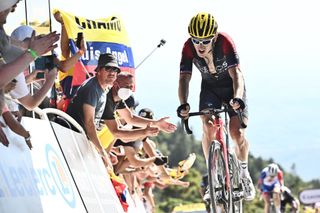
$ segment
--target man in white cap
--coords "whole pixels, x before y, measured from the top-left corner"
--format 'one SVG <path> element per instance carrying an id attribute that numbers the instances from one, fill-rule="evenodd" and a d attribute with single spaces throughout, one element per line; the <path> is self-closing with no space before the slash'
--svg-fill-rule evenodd
<path id="1" fill-rule="evenodd" d="M 12 8 L 13 7 L 21 0 L 1 0 L 0 3 L 0 11 L 10 10 L 9 11 L 8 13 L 11 12 Z"/>

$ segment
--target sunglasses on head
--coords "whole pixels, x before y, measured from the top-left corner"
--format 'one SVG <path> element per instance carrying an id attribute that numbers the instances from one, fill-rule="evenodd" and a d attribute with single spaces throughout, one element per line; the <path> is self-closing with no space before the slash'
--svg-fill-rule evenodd
<path id="1" fill-rule="evenodd" d="M 191 39 L 193 43 L 193 44 L 198 45 L 202 44 L 203 45 L 207 45 L 211 43 L 211 41 L 215 38 L 213 37 L 209 39 L 200 39 L 202 40 L 194 38 Z"/>

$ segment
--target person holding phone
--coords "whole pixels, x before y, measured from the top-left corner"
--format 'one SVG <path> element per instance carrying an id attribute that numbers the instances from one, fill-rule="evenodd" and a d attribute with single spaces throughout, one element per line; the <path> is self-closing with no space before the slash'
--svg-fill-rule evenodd
<path id="1" fill-rule="evenodd" d="M 59 60 L 55 54 L 38 57 L 35 61 L 35 71 L 25 77 L 22 72 L 17 78 L 18 82 L 16 87 L 10 94 L 14 99 L 18 99 L 21 104 L 28 110 L 31 110 L 40 105 L 46 97 L 53 85 L 57 75 L 57 68 L 63 71 L 70 69 L 77 61 L 80 57 L 79 54 L 72 57 L 66 60 Z M 34 32 L 33 28 L 29 26 L 21 26 L 12 31 L 11 38 L 19 41 L 23 41 L 28 39 Z M 34 95 L 31 95 L 26 85 L 34 81 L 38 81 L 40 80 L 44 82 L 39 89 L 35 90 Z M 85 46 L 83 43 L 83 47 L 85 50 Z"/>
<path id="2" fill-rule="evenodd" d="M 61 38 L 60 42 L 61 54 L 62 58 L 66 59 L 75 64 L 86 51 L 87 48 L 84 36 L 82 32 L 79 32 L 76 39 L 76 45 L 78 48 L 78 52 L 72 56 L 69 45 L 69 40 L 60 12 L 55 12 L 54 14 L 54 18 L 55 18 L 57 22 L 61 24 Z M 63 99 L 63 100 L 67 106 L 68 105 L 71 99 L 75 94 L 76 91 L 79 86 L 72 86 L 72 82 L 74 69 L 73 65 L 67 69 L 58 73 L 58 77 L 60 85 L 61 85 L 64 98 Z"/>
<path id="3" fill-rule="evenodd" d="M 41 71 L 37 70 L 34 74 L 31 74 L 34 79 L 38 73 L 44 73 L 44 79 L 43 77 L 44 82 L 41 88 L 32 95 L 30 93 L 27 85 L 26 78 L 23 72 L 16 76 L 16 85 L 14 89 L 9 93 L 12 98 L 17 100 L 28 110 L 32 110 L 36 107 L 40 105 L 42 101 L 46 98 L 47 94 L 52 87 L 56 78 L 57 72 L 57 68 L 52 68 L 50 71 L 47 69 Z M 31 27 L 27 26 L 20 26 L 13 31 L 11 35 L 12 39 L 23 41 L 31 37 L 34 31 Z M 14 60 L 14 57 L 9 54 L 7 56 L 8 60 Z M 29 79 L 30 81 L 30 76 Z"/>
<path id="4" fill-rule="evenodd" d="M 52 50 L 58 46 L 54 43 L 59 40 L 59 35 L 54 32 L 48 34 L 41 37 L 36 37 L 34 34 L 30 36 L 30 39 L 22 42 L 17 43 L 22 46 L 16 46 L 17 42 L 9 37 L 6 33 L 4 29 L 4 24 L 6 23 L 8 15 L 15 10 L 18 0 L 1 0 L 0 3 L 0 88 L 6 85 L 20 73 L 27 68 L 29 64 L 37 58 L 37 56 L 42 55 Z"/>

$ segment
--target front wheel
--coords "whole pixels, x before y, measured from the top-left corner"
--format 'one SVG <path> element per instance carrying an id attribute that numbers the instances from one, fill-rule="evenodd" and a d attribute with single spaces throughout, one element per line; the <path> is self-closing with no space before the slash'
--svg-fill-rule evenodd
<path id="1" fill-rule="evenodd" d="M 210 146 L 208 162 L 209 185 L 210 193 L 210 199 L 212 211 L 214 213 L 229 213 L 231 209 L 230 210 L 231 196 L 230 191 L 226 184 L 227 180 L 226 171 L 226 167 L 220 143 L 217 141 L 213 141 L 212 145 Z"/>
<path id="2" fill-rule="evenodd" d="M 277 212 L 273 199 L 271 198 L 269 206 L 269 213 L 277 213 Z"/>

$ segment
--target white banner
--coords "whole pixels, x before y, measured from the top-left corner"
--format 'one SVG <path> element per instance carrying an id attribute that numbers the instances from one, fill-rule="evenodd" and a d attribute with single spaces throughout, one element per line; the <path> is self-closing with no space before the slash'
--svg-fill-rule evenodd
<path id="1" fill-rule="evenodd" d="M 79 195 L 63 157 L 51 127 L 48 121 L 28 118 L 23 118 L 22 123 L 31 134 L 33 147 L 31 152 L 25 142 L 24 138 L 14 133 L 8 128 L 3 128 L 10 143 L 8 148 L 0 144 L 0 212 L 8 213 L 13 212 L 25 213 L 50 212 L 56 213 L 58 208 L 66 212 L 86 212 Z"/>
<path id="2" fill-rule="evenodd" d="M 319 202 L 320 202 L 320 189 L 306 189 L 299 193 L 299 198 L 301 202 L 301 203 L 306 204 L 313 204 Z"/>

